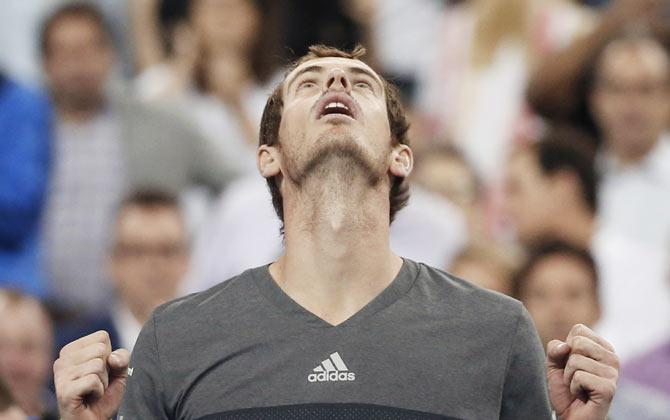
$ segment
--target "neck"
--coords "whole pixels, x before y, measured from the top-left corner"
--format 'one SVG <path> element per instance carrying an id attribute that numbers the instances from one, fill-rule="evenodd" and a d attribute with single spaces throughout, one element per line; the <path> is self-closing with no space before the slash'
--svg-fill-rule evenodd
<path id="1" fill-rule="evenodd" d="M 295 195 L 295 199 L 285 203 L 285 237 L 286 253 L 269 269 L 272 275 L 283 290 L 294 300 L 311 312 L 332 325 L 337 325 L 355 314 L 392 282 L 402 266 L 402 260 L 391 252 L 389 244 L 389 206 L 388 191 L 378 186 L 371 188 L 364 180 L 359 182 L 343 182 L 330 176 L 331 180 L 313 176 Z"/>

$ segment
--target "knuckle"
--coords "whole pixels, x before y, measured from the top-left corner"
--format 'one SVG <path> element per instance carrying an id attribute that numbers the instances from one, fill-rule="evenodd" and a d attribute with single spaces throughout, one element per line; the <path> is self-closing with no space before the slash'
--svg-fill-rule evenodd
<path id="1" fill-rule="evenodd" d="M 101 341 L 104 342 L 106 342 L 110 340 L 109 334 L 107 331 L 103 330 L 100 330 L 95 333 L 97 338 Z"/>
<path id="2" fill-rule="evenodd" d="M 93 372 L 97 374 L 100 373 L 104 373 L 105 369 L 105 363 L 102 358 L 97 358 L 93 360 Z"/>
<path id="3" fill-rule="evenodd" d="M 100 357 L 101 359 L 104 355 L 106 348 L 105 344 L 103 343 L 95 343 L 94 347 L 94 351 L 95 357 Z"/>

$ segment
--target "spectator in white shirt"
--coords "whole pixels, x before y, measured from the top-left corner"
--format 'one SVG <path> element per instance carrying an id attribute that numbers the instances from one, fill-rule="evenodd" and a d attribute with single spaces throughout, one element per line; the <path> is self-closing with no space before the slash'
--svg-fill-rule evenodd
<path id="1" fill-rule="evenodd" d="M 602 151 L 599 162 L 603 182 L 600 187 L 601 221 L 605 226 L 619 231 L 632 239 L 640 240 L 654 248 L 662 248 L 670 238 L 670 143 L 667 132 L 670 115 L 670 56 L 661 43 L 650 35 L 623 33 L 607 43 L 596 57 L 590 96 L 591 111 L 602 135 Z"/>

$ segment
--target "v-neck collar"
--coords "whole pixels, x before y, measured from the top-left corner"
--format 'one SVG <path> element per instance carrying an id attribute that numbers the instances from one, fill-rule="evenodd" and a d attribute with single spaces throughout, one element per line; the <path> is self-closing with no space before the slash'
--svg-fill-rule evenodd
<path id="1" fill-rule="evenodd" d="M 331 324 L 309 311 L 294 300 L 278 285 L 269 272 L 269 264 L 251 270 L 252 277 L 262 295 L 284 313 L 313 327 L 322 328 L 343 328 L 359 324 L 381 310 L 392 304 L 411 289 L 420 270 L 420 265 L 413 261 L 403 258 L 403 263 L 398 273 L 392 282 L 376 296 L 357 312 L 344 321 L 336 325 Z"/>

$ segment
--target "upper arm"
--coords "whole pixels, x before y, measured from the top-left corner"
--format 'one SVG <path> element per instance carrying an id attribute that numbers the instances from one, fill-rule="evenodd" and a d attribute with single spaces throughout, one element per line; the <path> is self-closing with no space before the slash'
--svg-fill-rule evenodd
<path id="1" fill-rule="evenodd" d="M 524 418 L 543 419 L 552 419 L 545 374 L 544 352 L 533 323 L 527 311 L 522 306 L 516 325 L 509 352 L 503 391 L 500 416 L 501 419 L 520 419 Z"/>
<path id="2" fill-rule="evenodd" d="M 119 413 L 119 417 L 125 420 L 144 419 L 170 419 L 169 410 L 165 403 L 166 399 L 166 390 L 164 386 L 164 378 L 157 339 L 155 315 L 144 325 L 133 350 L 129 367 L 129 375 L 123 401 Z"/>

